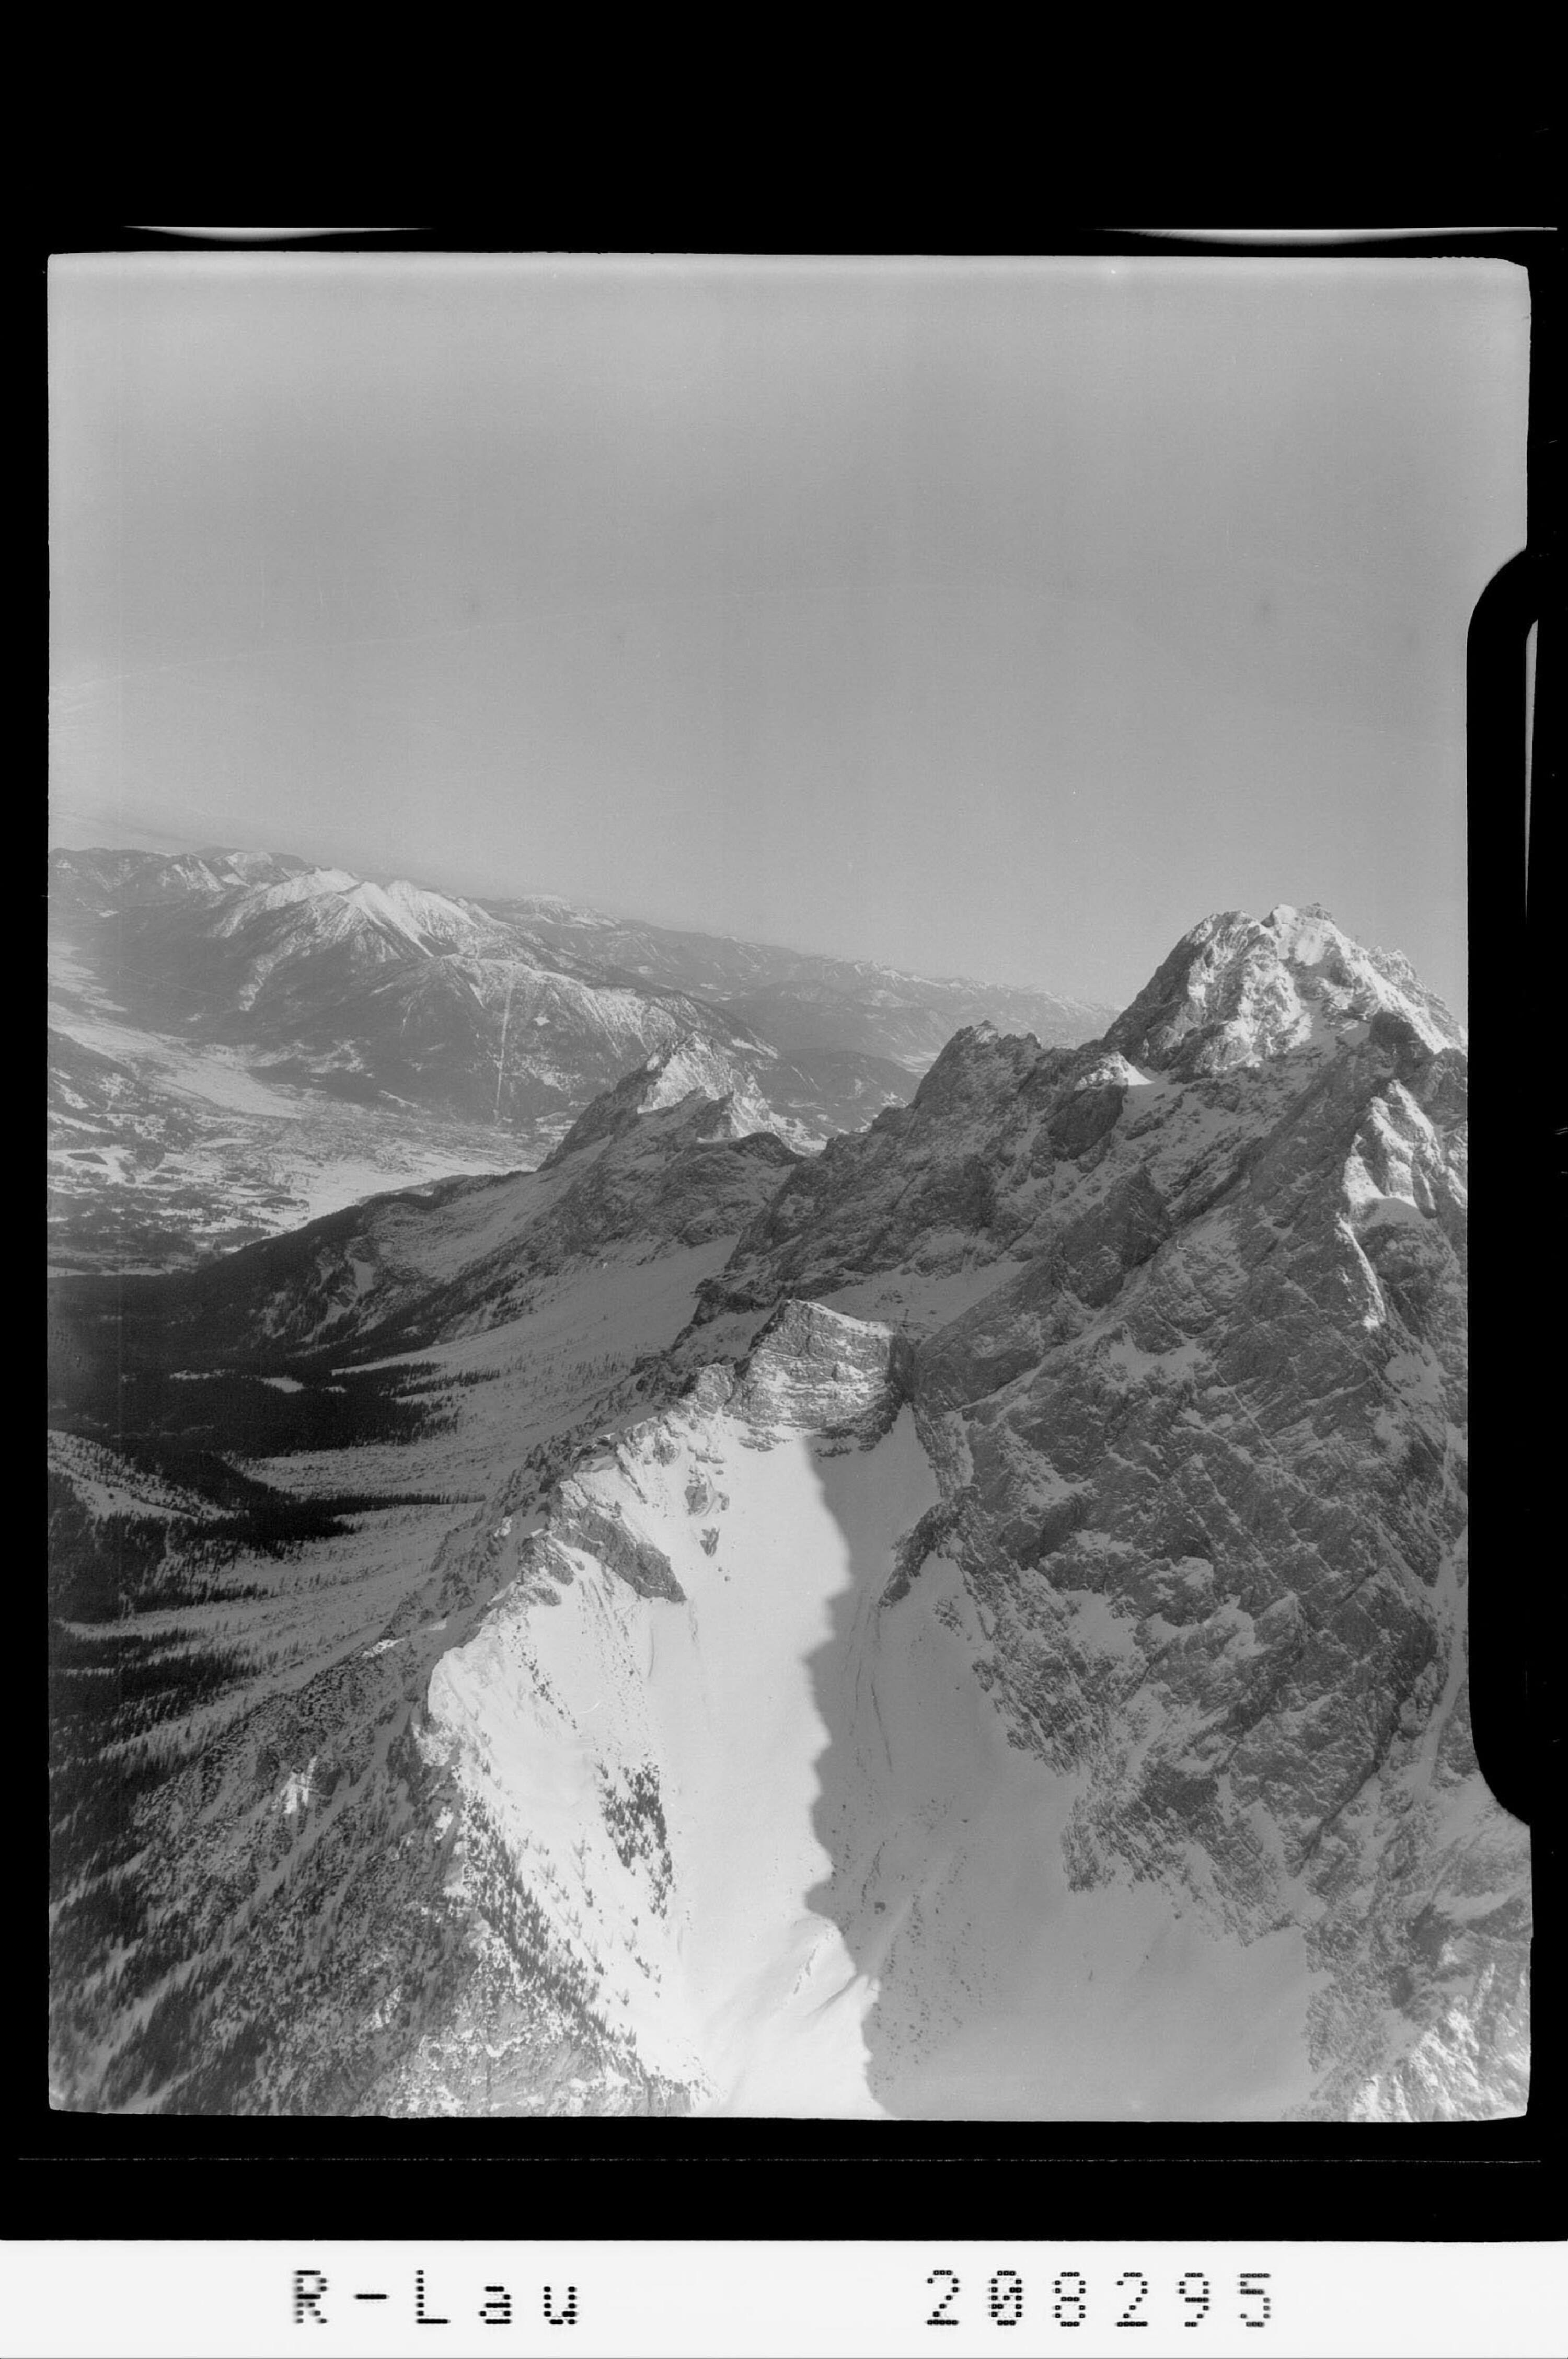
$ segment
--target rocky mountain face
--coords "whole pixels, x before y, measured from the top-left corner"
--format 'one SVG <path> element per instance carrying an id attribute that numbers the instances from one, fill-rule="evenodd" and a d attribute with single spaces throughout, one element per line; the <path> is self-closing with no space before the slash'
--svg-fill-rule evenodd
<path id="1" fill-rule="evenodd" d="M 1109 1010 L 1035 995 L 894 975 L 889 971 L 616 922 L 548 900 L 486 903 L 265 854 L 70 851 L 53 854 L 50 903 L 57 1060 L 53 1180 L 60 1266 L 168 1266 L 204 1245 L 233 1245 L 367 1192 L 375 1181 L 536 1163 L 597 1094 L 651 1055 L 706 1067 L 710 1094 L 744 1093 L 793 1145 L 812 1147 L 899 1101 L 949 1034 L 954 1007 L 989 1006 L 1057 1037 L 1091 1031 Z M 332 1194 L 332 1170 L 345 1164 L 351 1184 Z M 795 1020 L 793 993 L 811 1015 Z"/>
<path id="2" fill-rule="evenodd" d="M 855 1840 L 834 1838 L 810 1914 L 839 1929 L 828 1978 L 799 1985 L 856 2017 L 862 2057 L 832 2106 L 946 2107 L 959 2058 L 977 2109 L 1004 2055 L 1023 2112 L 1054 2113 L 1065 2085 L 1090 2112 L 1172 2108 L 1129 2025 L 1147 2006 L 1208 2058 L 1213 2079 L 1179 2103 L 1314 2118 L 1457 2118 L 1520 2110 L 1528 2076 L 1529 1845 L 1480 1777 L 1468 1723 L 1465 1626 L 1465 1052 L 1461 1029 L 1400 962 L 1350 942 L 1321 911 L 1278 908 L 1264 921 L 1224 916 L 1195 928 L 1100 1042 L 1069 1052 L 972 1027 L 952 1041 L 911 1102 L 791 1172 L 702 1294 L 675 1364 L 750 1345 L 762 1365 L 734 1398 L 767 1397 L 785 1430 L 833 1436 L 832 1375 L 881 1351 L 885 1413 L 860 1438 L 874 1452 L 906 1411 L 927 1471 L 876 1537 L 852 1620 L 861 1651 L 823 1683 L 876 1696 L 914 1615 L 962 1637 L 961 1693 L 1044 1777 L 1022 1853 L 1041 1882 L 1040 1916 L 1018 1938 L 1036 1963 L 1084 1909 L 1083 1961 L 1066 1994 L 1077 2061 L 1068 2072 L 1055 2033 L 1029 2022 L 1028 1973 L 959 1929 L 993 1912 L 976 1850 L 935 1840 L 930 1801 L 893 1800 L 881 1842 L 925 1826 L 914 1886 L 880 1910 L 905 1926 L 870 1925 Z M 624 1444 L 611 1504 L 676 1583 L 639 1593 L 645 1616 L 692 1603 L 678 1514 L 648 1508 L 645 1461 L 690 1447 L 679 1423 Z M 522 1582 L 505 1609 L 536 1647 L 544 1614 L 568 1612 L 571 1581 L 616 1578 L 595 1528 L 570 1516 L 534 1546 L 545 1590 Z M 1139 1992 L 1097 1959 L 1098 1930 L 1158 1893 Z M 468 1777 L 482 1700 L 463 1718 L 437 1682 L 431 1706 Z M 1219 2069 L 1215 2009 L 1254 2041 L 1249 2088 Z M 697 2104 L 733 2105 L 751 2082 L 704 2079 L 700 2038 L 685 2070 Z M 686 1414 L 736 1414 L 713 1367 L 697 1377 Z M 842 1740 L 865 1763 L 877 1750 L 863 1729 Z M 1098 2049 L 1102 2078 L 1086 2093 L 1081 2066 Z"/>
<path id="3" fill-rule="evenodd" d="M 662 2110 L 1027 2118 L 1481 2119 L 1519 2112 L 1528 2088 L 1529 1844 L 1482 1779 L 1468 1723 L 1465 1591 L 1465 1038 L 1401 962 L 1353 943 L 1318 909 L 1199 925 L 1100 1039 L 1076 1049 L 967 1026 L 903 1105 L 806 1159 L 756 1130 L 741 1093 L 657 1103 L 687 1078 L 678 1066 L 630 1074 L 539 1174 L 364 1208 L 355 1228 L 252 1249 L 209 1280 L 158 1281 L 145 1321 L 170 1371 L 276 1370 L 278 1415 L 387 1377 L 363 1362 L 398 1349 L 447 1415 L 463 1373 L 497 1372 L 450 1427 L 315 1460 L 322 1499 L 350 1466 L 462 1469 L 481 1505 L 371 1646 L 411 1647 L 384 1818 L 419 1865 L 417 1940 L 381 1900 L 333 1919 L 335 1988 L 372 1973 L 385 2021 L 339 2066 L 317 1967 L 298 1964 L 232 2089 L 234 2109 L 290 2110 L 330 2085 L 332 2109 L 391 2113 Z M 327 1816 L 306 1753 L 338 1761 L 325 1700 L 268 1784 L 255 1754 L 212 1823 L 241 1847 L 232 1923 L 257 1908 L 245 1810 L 297 1848 Z M 80 1998 L 73 2102 L 198 2104 L 209 2082 L 158 2075 Z M 614 1334 L 602 1384 L 518 1460 L 551 1333 Z M 102 1364 L 102 1335 L 79 1299 L 61 1355 Z M 75 1451 L 114 1441 L 78 1415 Z M 74 1476 L 117 1497 L 102 1460 Z M 247 1461 L 269 1482 L 297 1460 Z"/>
<path id="4" fill-rule="evenodd" d="M 1077 1049 L 1051 1049 L 980 1025 L 955 1037 L 905 1107 L 884 1110 L 860 1138 L 834 1143 L 818 1161 L 796 1173 L 742 1242 L 709 1299 L 714 1308 L 766 1302 L 785 1289 L 815 1291 L 907 1263 L 928 1273 L 1050 1251 L 1074 1260 L 1108 1251 L 1104 1283 L 1146 1234 L 1151 1251 L 1171 1226 L 1229 1188 L 1260 1150 L 1262 1135 L 1305 1088 L 1357 1045 L 1368 1052 L 1368 1073 L 1408 1029 L 1415 1054 L 1454 1051 L 1440 1075 L 1464 1071 L 1460 1028 L 1412 977 L 1402 990 L 1385 972 L 1403 964 L 1355 946 L 1324 918 L 1280 909 L 1266 921 L 1218 917 L 1195 929 L 1104 1038 Z"/>

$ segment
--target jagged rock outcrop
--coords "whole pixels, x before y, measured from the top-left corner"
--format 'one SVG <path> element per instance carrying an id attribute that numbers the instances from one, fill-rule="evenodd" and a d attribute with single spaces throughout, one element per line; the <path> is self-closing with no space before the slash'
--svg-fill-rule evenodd
<path id="1" fill-rule="evenodd" d="M 600 1506 L 581 1482 L 571 1479 L 562 1485 L 547 1532 L 529 1543 L 534 1563 L 555 1570 L 557 1578 L 571 1579 L 570 1549 L 589 1556 L 643 1598 L 660 1598 L 676 1604 L 685 1603 L 685 1593 L 674 1573 L 668 1556 L 654 1542 L 628 1527 L 622 1515 Z"/>
<path id="2" fill-rule="evenodd" d="M 762 1326 L 741 1367 L 738 1398 L 741 1410 L 762 1428 L 774 1419 L 816 1430 L 827 1438 L 872 1440 L 889 1429 L 899 1409 L 907 1352 L 885 1327 L 834 1313 L 816 1303 L 792 1299 Z M 716 1372 L 703 1372 L 708 1383 Z"/>

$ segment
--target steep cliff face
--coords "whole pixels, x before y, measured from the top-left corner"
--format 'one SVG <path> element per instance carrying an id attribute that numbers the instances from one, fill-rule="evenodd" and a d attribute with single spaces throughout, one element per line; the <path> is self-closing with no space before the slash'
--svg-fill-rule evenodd
<path id="1" fill-rule="evenodd" d="M 1302 1073 L 1269 1072 L 1286 1098 L 1244 1136 L 1206 1076 L 1128 1122 L 1124 1152 L 1104 1156 L 1105 1182 L 1019 1274 L 917 1350 L 914 1382 L 929 1447 L 946 1472 L 946 1539 L 996 1623 L 990 1675 L 1023 1739 L 1044 1758 L 1093 1770 L 1063 1834 L 1074 1877 L 1088 1885 L 1139 1874 L 1194 1890 L 1245 1940 L 1283 1921 L 1303 1925 L 1316 1969 L 1314 2060 L 1333 2069 L 1312 2102 L 1319 2111 L 1457 2111 L 1517 2109 L 1522 2099 L 1529 1907 L 1523 1832 L 1492 1804 L 1476 1767 L 1466 1710 L 1463 1060 L 1388 1012 Z"/>
<path id="2" fill-rule="evenodd" d="M 882 1895 L 902 1932 L 879 1947 L 844 1898 L 859 1838 L 839 1831 L 816 1902 L 869 1984 L 860 2087 L 890 2109 L 992 2110 L 1000 2021 L 1034 2061 L 1013 2081 L 1021 2110 L 1395 2119 L 1501 2115 L 1522 2108 L 1528 2076 L 1529 1843 L 1482 1781 L 1469 1733 L 1465 1627 L 1465 1053 L 1460 1027 L 1399 961 L 1350 942 L 1321 911 L 1277 908 L 1266 921 L 1219 917 L 1193 930 L 1103 1041 L 1073 1052 L 973 1029 L 952 1041 L 910 1104 L 792 1172 L 710 1282 L 684 1350 L 748 1333 L 769 1304 L 784 1301 L 723 1417 L 758 1409 L 822 1435 L 836 1422 L 816 1377 L 855 1358 L 819 1305 L 897 1314 L 881 1404 L 838 1450 L 913 1428 L 933 1488 L 901 1498 L 902 1528 L 879 1530 L 878 1608 L 828 1681 L 898 1684 L 899 1614 L 935 1615 L 950 1652 L 954 1723 L 1015 1756 L 1037 1788 L 986 1784 L 1036 1897 L 1001 1908 L 994 1846 L 942 1843 L 935 1819 L 879 1782 L 875 1749 L 852 1729 L 824 1761 L 861 1760 L 846 1826 L 876 1826 L 879 1858 L 905 1854 L 910 1886 Z M 1211 2062 L 1207 2084 L 1155 2069 L 1128 2027 L 1134 1999 Z M 1149 1941 L 1139 1994 L 1101 1961 L 1076 1974 L 1061 1944 L 1079 1926 L 1087 1961 L 1115 1923 Z M 1227 2012 L 1247 2027 L 1253 2064 L 1223 2063 L 1209 2033 Z M 821 1571 L 802 1532 L 786 1579 Z M 1072 2051 L 1046 2027 L 1051 1978 Z"/>

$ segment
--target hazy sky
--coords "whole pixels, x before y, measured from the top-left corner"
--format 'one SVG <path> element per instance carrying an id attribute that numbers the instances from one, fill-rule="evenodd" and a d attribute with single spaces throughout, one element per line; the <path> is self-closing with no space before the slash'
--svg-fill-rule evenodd
<path id="1" fill-rule="evenodd" d="M 1464 644 L 1476 597 L 1524 538 L 1528 281 L 1502 264 L 1340 260 L 932 264 L 611 262 L 218 253 L 68 259 L 51 269 L 56 840 L 107 841 L 112 824 L 277 849 L 481 893 L 535 889 L 677 924 L 1125 1001 L 1185 929 L 1212 909 L 1321 900 L 1352 933 L 1407 952 L 1444 997 L 1464 1002 Z"/>

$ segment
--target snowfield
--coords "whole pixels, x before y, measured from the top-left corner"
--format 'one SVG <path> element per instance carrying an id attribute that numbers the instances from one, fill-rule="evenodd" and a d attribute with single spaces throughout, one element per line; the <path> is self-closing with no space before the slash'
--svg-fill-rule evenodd
<path id="1" fill-rule="evenodd" d="M 885 1582 L 888 1540 L 935 1500 L 935 1485 L 907 1416 L 874 1452 L 824 1459 L 803 1430 L 762 1437 L 743 1417 L 679 1410 L 633 1430 L 611 1463 L 578 1479 L 581 1491 L 610 1516 L 656 1539 L 685 1599 L 644 1598 L 580 1549 L 551 1552 L 559 1603 L 543 1602 L 520 1582 L 470 1644 L 438 1665 L 429 1691 L 433 1723 L 460 1745 L 462 1784 L 483 1798 L 567 1943 L 581 1942 L 606 1969 L 605 2016 L 655 2069 L 707 2088 L 709 2111 L 741 2114 L 876 2115 L 861 2021 L 875 1993 L 830 1915 L 812 1900 L 836 1867 L 814 1818 L 822 1792 L 816 1765 L 832 1741 L 823 1690 L 842 1674 L 834 1602 L 854 1593 L 857 1573 Z M 651 1769 L 657 1780 L 665 1846 L 622 1859 L 601 1801 Z"/>
<path id="2" fill-rule="evenodd" d="M 745 2116 L 1095 2119 L 1275 2117 L 1311 2089 L 1304 2030 L 1309 1979 L 1299 1930 L 1241 1945 L 1214 1938 L 1164 1890 L 1128 1886 L 1076 1893 L 1064 1875 L 1061 1832 L 1084 1773 L 1063 1776 L 1014 1745 L 975 1668 L 985 1638 L 956 1565 L 934 1556 L 896 1603 L 884 1599 L 899 1547 L 939 1495 L 909 1409 L 868 1450 L 789 1416 L 791 1384 L 763 1355 L 739 1397 L 716 1369 L 686 1404 L 633 1429 L 564 1487 L 561 1512 L 473 1637 L 435 1667 L 426 1743 L 501 1833 L 518 1879 L 541 1904 L 555 1940 L 584 1963 L 602 2020 L 653 2070 L 692 2089 L 697 2111 Z M 858 1398 L 853 1375 L 839 1363 L 830 1384 Z M 590 1548 L 560 1534 L 612 1535 Z M 675 1595 L 639 1593 L 665 1576 Z"/>

